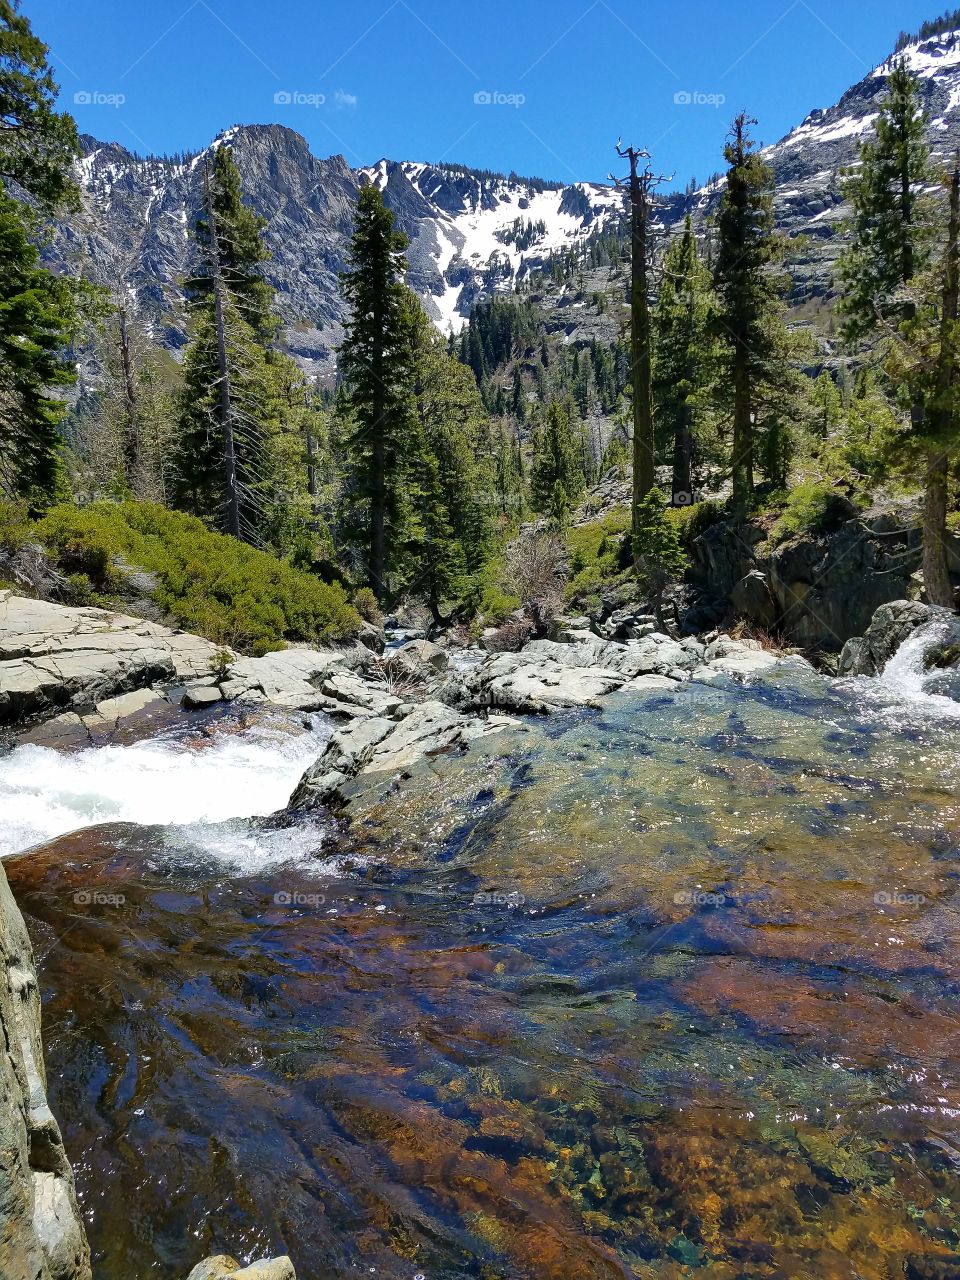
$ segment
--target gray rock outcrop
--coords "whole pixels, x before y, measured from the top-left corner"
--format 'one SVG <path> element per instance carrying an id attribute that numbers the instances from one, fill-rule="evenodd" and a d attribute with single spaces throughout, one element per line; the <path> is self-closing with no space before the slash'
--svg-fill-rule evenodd
<path id="1" fill-rule="evenodd" d="M 189 681 L 208 674 L 215 665 L 218 647 L 199 637 L 138 618 L 94 608 L 72 608 L 0 591 L 0 723 L 9 723 L 28 716 L 65 708 L 91 708 L 97 703 L 165 681 Z"/>
<path id="2" fill-rule="evenodd" d="M 947 610 L 916 601 L 898 600 L 881 606 L 874 614 L 869 626 L 863 635 L 849 639 L 841 652 L 838 669 L 841 675 L 868 676 L 878 675 L 902 645 L 917 629 L 938 621 L 943 623 L 941 637 L 931 643 L 931 649 L 940 651 L 939 656 L 951 665 L 956 665 L 960 654 L 949 655 L 948 649 L 960 646 L 960 617 Z M 927 655 L 932 665 L 939 665 L 936 651 Z"/>
<path id="3" fill-rule="evenodd" d="M 3 968 L 0 978 L 0 1275 L 5 1280 L 91 1280 L 89 1250 L 76 1199 L 73 1175 L 58 1125 L 48 1105 L 40 1029 L 40 998 L 32 949 L 22 917 L 0 864 L 0 956 Z"/>

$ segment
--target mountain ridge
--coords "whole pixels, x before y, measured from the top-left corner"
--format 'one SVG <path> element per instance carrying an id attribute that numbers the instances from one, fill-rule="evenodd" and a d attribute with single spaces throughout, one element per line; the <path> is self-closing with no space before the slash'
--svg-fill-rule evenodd
<path id="1" fill-rule="evenodd" d="M 201 209 L 201 159 L 218 145 L 231 144 L 249 202 L 267 221 L 266 241 L 274 257 L 265 270 L 275 290 L 288 345 L 310 374 L 329 382 L 345 319 L 338 274 L 346 267 L 355 199 L 362 182 L 376 182 L 408 238 L 409 282 L 442 332 L 461 327 L 476 300 L 508 292 L 559 252 L 585 244 L 595 232 L 618 226 L 624 198 L 612 187 L 586 182 L 565 184 L 455 164 L 381 159 L 372 165 L 351 168 L 342 155 L 316 157 L 301 134 L 283 124 L 232 125 L 199 152 L 173 157 L 140 156 L 121 145 L 84 136 L 77 174 L 83 197 L 83 217 L 57 226 L 46 257 L 132 295 L 165 345 L 175 350 L 185 342 L 186 326 L 180 285 L 194 261 L 190 229 Z M 828 307 L 834 265 L 843 243 L 842 171 L 857 162 L 857 145 L 870 132 L 888 72 L 903 57 L 920 80 L 931 148 L 940 159 L 960 144 L 960 30 L 950 29 L 904 44 L 826 108 L 814 108 L 802 122 L 762 152 L 776 173 L 775 212 L 779 226 L 798 246 L 789 263 L 795 309 Z M 690 193 L 670 193 L 658 202 L 660 227 L 668 233 L 688 211 L 702 227 L 715 209 L 722 190 L 722 179 Z"/>

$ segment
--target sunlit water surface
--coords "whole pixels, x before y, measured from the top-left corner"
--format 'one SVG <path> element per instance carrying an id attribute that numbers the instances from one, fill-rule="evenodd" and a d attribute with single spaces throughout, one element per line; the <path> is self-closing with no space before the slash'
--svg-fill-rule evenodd
<path id="1" fill-rule="evenodd" d="M 182 1276 L 206 1253 L 290 1253 L 302 1280 L 355 1276 L 468 1278 L 951 1276 L 960 1239 L 960 1003 L 957 989 L 960 718 L 924 693 L 919 647 L 881 681 L 828 682 L 799 672 L 752 688 L 687 686 L 674 693 L 610 699 L 603 711 L 534 720 L 456 760 L 439 759 L 389 796 L 376 794 L 349 831 L 325 818 L 287 828 L 249 818 L 279 805 L 330 729 L 274 725 L 54 758 L 31 747 L 0 760 L 0 796 L 21 797 L 20 828 L 42 839 L 97 821 L 6 864 L 40 957 L 52 1104 L 64 1123 L 101 1280 Z"/>

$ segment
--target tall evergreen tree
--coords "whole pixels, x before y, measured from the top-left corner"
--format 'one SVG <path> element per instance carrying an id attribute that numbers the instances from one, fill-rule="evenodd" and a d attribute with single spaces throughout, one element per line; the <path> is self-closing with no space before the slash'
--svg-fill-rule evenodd
<path id="1" fill-rule="evenodd" d="M 617 144 L 618 155 L 629 160 L 629 176 L 616 185 L 626 192 L 630 216 L 631 236 L 631 347 L 630 358 L 633 416 L 633 475 L 632 518 L 634 535 L 639 531 L 640 503 L 655 484 L 655 444 L 652 389 L 652 359 L 649 296 L 650 223 L 653 191 L 663 179 L 655 175 L 649 163 L 649 152 L 631 147 L 622 148 Z"/>
<path id="2" fill-rule="evenodd" d="M 930 602 L 953 607 L 946 552 L 946 498 L 950 454 L 956 449 L 954 397 L 956 376 L 955 345 L 956 275 L 956 227 L 951 213 L 939 290 L 939 313 L 937 372 L 931 385 L 923 335 L 930 321 L 923 313 L 923 294 L 931 288 L 926 272 L 930 259 L 934 214 L 923 193 L 930 176 L 930 161 L 917 81 L 901 59 L 891 71 L 875 124 L 875 139 L 861 145 L 859 167 L 848 179 L 847 194 L 853 204 L 853 243 L 840 263 L 842 332 L 852 344 L 880 336 L 880 354 L 892 352 L 893 367 L 903 375 L 901 384 L 909 410 L 910 430 L 901 446 L 908 456 L 918 451 L 923 457 L 925 504 L 923 567 L 925 591 Z M 902 358 L 903 339 L 919 354 Z"/>
<path id="3" fill-rule="evenodd" d="M 19 203 L 0 191 L 0 489 L 40 506 L 53 495 L 58 467 L 58 452 L 62 441 L 60 427 L 66 408 L 65 401 L 54 392 L 75 382 L 75 370 L 63 353 L 76 325 L 75 295 L 70 282 L 42 268 Z"/>
<path id="4" fill-rule="evenodd" d="M 533 455 L 530 474 L 530 499 L 533 509 L 541 512 L 554 513 L 560 506 L 569 509 L 584 492 L 585 481 L 582 463 L 582 449 L 579 434 L 574 427 L 568 407 L 556 399 L 547 406 L 545 423 L 533 431 Z"/>
<path id="5" fill-rule="evenodd" d="M 388 575 L 399 567 L 406 552 L 404 522 L 409 513 L 406 461 L 413 409 L 414 350 L 413 317 L 404 284 L 406 237 L 394 228 L 394 219 L 378 188 L 370 184 L 360 189 L 348 271 L 342 277 L 344 295 L 351 309 L 340 354 L 340 371 L 347 389 L 354 423 L 344 445 L 349 457 L 351 507 L 365 551 L 367 580 L 379 600 L 388 596 Z"/>
<path id="6" fill-rule="evenodd" d="M 310 528 L 313 521 L 308 494 L 309 463 L 307 445 L 310 394 L 304 377 L 291 359 L 271 346 L 280 326 L 273 310 L 273 291 L 261 272 L 270 255 L 263 241 L 264 222 L 244 202 L 238 171 L 228 147 L 219 147 L 206 171 L 204 210 L 195 230 L 201 265 L 186 287 L 194 334 L 183 362 L 183 381 L 178 410 L 180 443 L 176 482 L 178 503 L 199 515 L 215 521 L 224 532 L 284 554 L 294 554 L 309 559 Z"/>
<path id="7" fill-rule="evenodd" d="M 22 15 L 19 0 L 0 0 L 0 118 L 4 122 L 0 134 L 0 181 L 6 187 L 13 185 L 28 194 L 42 214 L 52 214 L 62 205 L 79 206 L 79 193 L 71 172 L 72 163 L 80 151 L 75 122 L 70 115 L 55 111 L 58 88 L 48 61 L 48 48 L 33 32 L 27 18 Z"/>
<path id="8" fill-rule="evenodd" d="M 874 126 L 874 138 L 860 145 L 860 166 L 848 175 L 845 192 L 853 207 L 852 244 L 839 263 L 839 278 L 842 285 L 839 304 L 843 335 L 851 344 L 875 335 L 877 331 L 909 317 L 916 308 L 909 286 L 928 261 L 930 239 L 929 226 L 920 206 L 921 193 L 929 177 L 929 155 L 917 82 L 901 59 L 890 74 Z"/>
<path id="9" fill-rule="evenodd" d="M 695 420 L 698 393 L 703 391 L 712 371 L 713 341 L 709 331 L 713 305 L 710 276 L 701 260 L 689 214 L 681 235 L 670 244 L 662 262 L 662 280 L 654 316 L 654 375 L 653 388 L 659 428 L 670 437 L 673 457 L 672 503 L 679 505 L 691 502 L 692 486 L 691 472 L 695 447 Z"/>
<path id="10" fill-rule="evenodd" d="M 411 489 L 417 525 L 410 576 L 413 583 L 424 590 L 435 620 L 441 620 L 441 605 L 458 603 L 468 593 L 470 578 L 482 568 L 491 546 L 490 502 L 495 486 L 487 421 L 472 372 L 452 358 L 417 300 L 411 296 L 410 303 L 413 314 L 415 431 L 411 434 Z"/>
<path id="11" fill-rule="evenodd" d="M 80 197 L 69 168 L 79 149 L 73 118 L 55 111 L 57 87 L 47 60 L 48 48 L 34 35 L 17 2 L 0 1 L 0 217 L 0 488 L 41 504 L 51 496 L 57 472 L 61 422 L 67 405 L 55 391 L 74 382 L 75 372 L 65 353 L 77 327 L 80 290 L 76 284 L 43 269 L 34 240 L 40 219 L 65 204 L 76 205 Z"/>
<path id="12" fill-rule="evenodd" d="M 755 473 L 755 424 L 758 380 L 771 375 L 771 365 L 783 357 L 781 283 L 771 267 L 784 257 L 784 242 L 774 229 L 773 204 L 773 172 L 758 152 L 749 131 L 754 121 L 744 112 L 736 117 L 724 152 L 729 168 L 717 219 L 717 241 L 713 280 L 718 302 L 712 325 L 723 353 L 732 390 L 733 425 L 731 465 L 734 506 L 741 509 L 747 505 L 753 492 Z"/>

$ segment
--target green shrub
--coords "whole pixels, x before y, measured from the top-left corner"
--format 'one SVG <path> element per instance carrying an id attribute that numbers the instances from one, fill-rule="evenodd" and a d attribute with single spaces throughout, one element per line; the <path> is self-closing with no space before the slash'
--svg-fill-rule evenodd
<path id="1" fill-rule="evenodd" d="M 771 531 L 771 540 L 778 544 L 802 533 L 820 534 L 834 531 L 850 518 L 851 502 L 829 485 L 817 483 L 805 483 L 797 486 L 786 495 L 786 505 Z"/>
<path id="2" fill-rule="evenodd" d="M 522 604 L 519 596 L 510 593 L 495 583 L 489 583 L 485 588 L 481 597 L 478 611 L 483 618 L 486 625 L 498 625 L 506 620 Z"/>
<path id="3" fill-rule="evenodd" d="M 67 572 L 84 575 L 99 593 L 115 590 L 120 578 L 113 566 L 116 558 L 155 574 L 159 582 L 152 599 L 184 628 L 221 644 L 261 654 L 282 647 L 285 641 L 327 642 L 347 637 L 357 631 L 361 620 L 340 585 L 329 585 L 279 559 L 236 540 L 211 532 L 196 518 L 145 503 L 127 502 L 120 504 L 100 503 L 84 509 L 65 504 L 51 509 L 36 527 L 36 534 Z"/>
<path id="4" fill-rule="evenodd" d="M 26 505 L 0 501 L 0 550 L 15 552 L 27 542 L 31 535 L 31 527 Z"/>
<path id="5" fill-rule="evenodd" d="M 567 589 L 568 599 L 579 599 L 584 596 L 597 597 L 609 586 L 616 582 L 620 576 L 621 553 L 625 538 L 629 533 L 631 525 L 630 510 L 618 507 L 596 520 L 566 531 L 566 541 L 569 552 L 572 577 Z"/>
<path id="6" fill-rule="evenodd" d="M 668 517 L 677 528 L 680 538 L 684 545 L 688 545 L 712 526 L 724 518 L 724 512 L 721 505 L 713 501 L 703 501 L 692 505 L 667 508 Z"/>
<path id="7" fill-rule="evenodd" d="M 353 597 L 353 605 L 361 617 L 367 622 L 379 626 L 384 619 L 376 597 L 372 589 L 368 586 L 363 586 L 356 590 Z"/>

